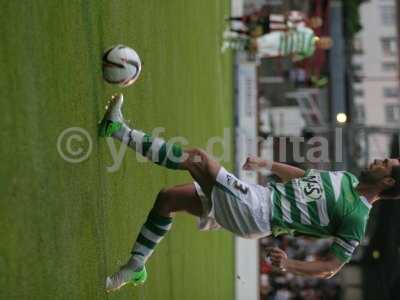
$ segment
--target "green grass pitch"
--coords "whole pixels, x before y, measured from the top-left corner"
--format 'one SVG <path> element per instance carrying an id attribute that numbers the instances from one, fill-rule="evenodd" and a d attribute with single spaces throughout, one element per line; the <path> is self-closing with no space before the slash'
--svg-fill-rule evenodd
<path id="1" fill-rule="evenodd" d="M 21 1 L 2 1 L 0 25 L 0 99 L 1 103 L 0 132 L 1 143 L 0 152 L 0 299 L 152 299 L 175 300 L 234 299 L 234 277 L 233 236 L 225 232 L 202 233 L 197 231 L 195 218 L 179 215 L 170 234 L 161 244 L 148 264 L 149 279 L 144 288 L 127 287 L 114 294 L 105 295 L 103 285 L 105 276 L 117 270 L 118 266 L 127 259 L 134 239 L 150 208 L 158 191 L 163 187 L 192 181 L 186 173 L 170 171 L 148 163 L 138 163 L 133 152 L 127 152 L 120 170 L 110 173 L 105 169 L 113 163 L 105 140 L 97 138 L 96 126 L 102 115 L 107 97 L 120 89 L 102 82 L 100 56 L 105 48 L 118 43 L 128 44 L 137 50 L 144 64 L 140 79 L 132 86 L 123 90 L 125 97 L 124 115 L 137 127 L 149 132 L 155 127 L 166 127 L 165 137 L 182 136 L 188 138 L 190 145 L 203 147 L 210 136 L 222 136 L 224 128 L 233 126 L 232 56 L 220 53 L 222 31 L 225 27 L 224 17 L 229 14 L 229 0 L 81 0 L 26 0 Z M 93 140 L 93 149 L 89 158 L 82 163 L 72 164 L 61 159 L 56 147 L 58 135 L 65 129 L 74 126 L 85 128 Z M 232 170 L 233 162 L 224 164 Z"/>

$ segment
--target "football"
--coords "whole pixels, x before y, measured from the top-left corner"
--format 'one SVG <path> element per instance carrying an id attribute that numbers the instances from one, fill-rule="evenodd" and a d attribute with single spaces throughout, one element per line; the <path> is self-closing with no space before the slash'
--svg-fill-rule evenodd
<path id="1" fill-rule="evenodd" d="M 106 50 L 103 55 L 103 77 L 105 81 L 111 84 L 116 84 L 122 87 L 128 86 L 135 82 L 138 78 L 140 74 L 141 70 L 141 63 L 140 58 L 136 51 L 131 48 L 124 45 L 116 45 Z"/>

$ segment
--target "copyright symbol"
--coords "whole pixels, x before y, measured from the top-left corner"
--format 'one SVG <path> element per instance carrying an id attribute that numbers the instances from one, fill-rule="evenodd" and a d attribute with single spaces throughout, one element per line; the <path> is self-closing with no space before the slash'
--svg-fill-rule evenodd
<path id="1" fill-rule="evenodd" d="M 58 137 L 57 142 L 57 149 L 60 156 L 66 161 L 72 163 L 78 163 L 82 162 L 87 159 L 90 155 L 92 151 L 92 142 L 91 138 L 89 134 L 85 129 L 78 127 L 72 127 L 66 129 L 62 131 Z"/>

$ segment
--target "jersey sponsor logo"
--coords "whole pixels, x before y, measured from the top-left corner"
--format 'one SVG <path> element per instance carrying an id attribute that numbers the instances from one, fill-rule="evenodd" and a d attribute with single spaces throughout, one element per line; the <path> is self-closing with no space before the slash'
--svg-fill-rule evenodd
<path id="1" fill-rule="evenodd" d="M 305 201 L 308 202 L 320 201 L 324 196 L 324 193 L 322 187 L 322 183 L 320 177 L 316 175 L 312 175 L 301 179 L 300 182 L 300 188 L 304 196 Z"/>

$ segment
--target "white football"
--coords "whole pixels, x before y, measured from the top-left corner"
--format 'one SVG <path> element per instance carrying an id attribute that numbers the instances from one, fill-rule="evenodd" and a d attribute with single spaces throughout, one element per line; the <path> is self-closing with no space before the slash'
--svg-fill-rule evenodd
<path id="1" fill-rule="evenodd" d="M 103 76 L 105 80 L 109 83 L 113 84 L 117 84 L 122 87 L 128 86 L 135 82 L 138 78 L 140 74 L 141 70 L 141 62 L 139 57 L 135 50 L 124 45 L 117 45 L 110 48 L 104 52 L 103 57 Z"/>

